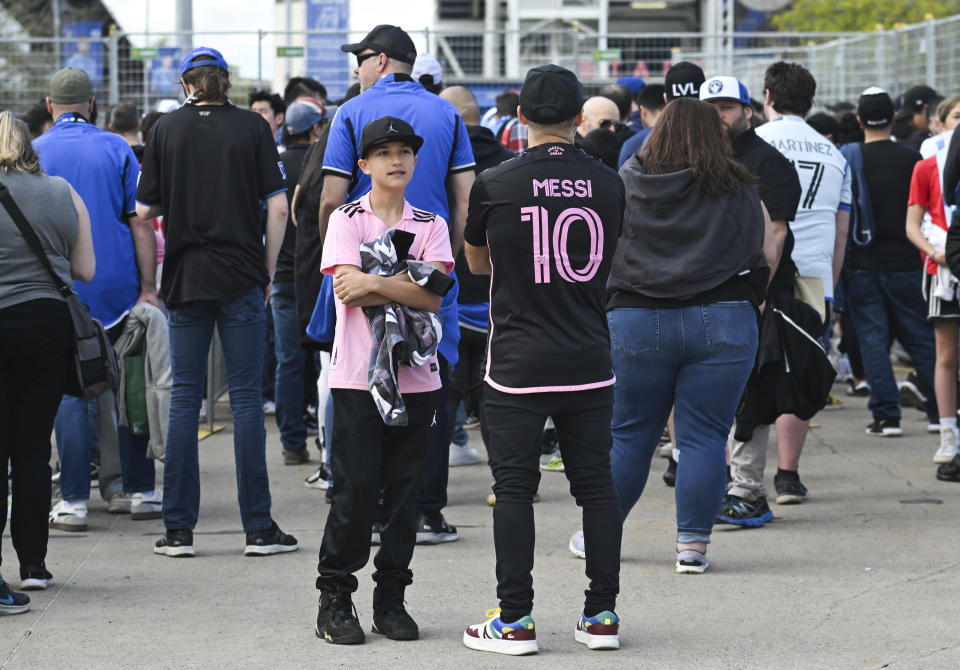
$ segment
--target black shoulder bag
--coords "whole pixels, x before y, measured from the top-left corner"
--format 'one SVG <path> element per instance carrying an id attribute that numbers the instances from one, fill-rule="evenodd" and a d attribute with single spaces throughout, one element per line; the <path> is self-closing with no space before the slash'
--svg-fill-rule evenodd
<path id="1" fill-rule="evenodd" d="M 119 385 L 119 367 L 115 352 L 101 323 L 90 316 L 88 308 L 54 271 L 35 232 L 12 197 L 6 186 L 0 182 L 0 201 L 30 247 L 50 274 L 58 291 L 65 299 L 72 322 L 74 333 L 73 362 L 68 375 L 66 394 L 79 398 L 92 399 Z"/>

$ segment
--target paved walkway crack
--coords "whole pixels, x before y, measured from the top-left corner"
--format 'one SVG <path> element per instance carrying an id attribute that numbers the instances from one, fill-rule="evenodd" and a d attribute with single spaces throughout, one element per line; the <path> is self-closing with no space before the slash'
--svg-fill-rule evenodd
<path id="1" fill-rule="evenodd" d="M 96 544 L 92 547 L 70 576 L 67 581 L 60 585 L 54 596 L 41 611 L 37 618 L 21 636 L 13 650 L 9 653 L 0 666 L 0 670 L 7 667 L 33 632 L 48 611 L 58 599 L 62 593 L 73 581 L 90 558 L 106 539 L 111 536 L 114 529 L 121 517 L 118 516 Z"/>

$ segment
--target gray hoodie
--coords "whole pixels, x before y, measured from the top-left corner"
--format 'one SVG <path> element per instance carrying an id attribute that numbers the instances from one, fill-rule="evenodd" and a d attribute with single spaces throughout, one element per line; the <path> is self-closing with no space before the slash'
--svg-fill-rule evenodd
<path id="1" fill-rule="evenodd" d="M 759 196 L 754 188 L 747 188 L 741 193 L 716 197 L 701 191 L 691 169 L 660 175 L 646 175 L 638 158 L 633 157 L 623 165 L 619 173 L 625 185 L 626 199 L 624 221 L 607 286 L 609 291 L 623 291 L 666 300 L 685 300 L 717 287 L 735 275 L 753 269 L 767 267 L 763 254 L 764 222 Z"/>

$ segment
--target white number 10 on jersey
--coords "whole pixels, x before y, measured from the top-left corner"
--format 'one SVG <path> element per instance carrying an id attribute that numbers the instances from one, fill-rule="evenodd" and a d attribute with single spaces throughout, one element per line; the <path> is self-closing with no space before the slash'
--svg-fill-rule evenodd
<path id="1" fill-rule="evenodd" d="M 562 211 L 556 219 L 551 237 L 549 215 L 545 207 L 535 206 L 521 207 L 521 221 L 532 223 L 533 239 L 534 278 L 537 284 L 551 283 L 551 245 L 553 259 L 556 270 L 562 279 L 568 282 L 588 282 L 595 276 L 602 260 L 604 237 L 603 226 L 597 213 L 589 207 L 568 208 Z M 579 271 L 573 268 L 567 253 L 569 232 L 572 225 L 579 222 L 586 223 L 590 237 L 589 262 Z"/>

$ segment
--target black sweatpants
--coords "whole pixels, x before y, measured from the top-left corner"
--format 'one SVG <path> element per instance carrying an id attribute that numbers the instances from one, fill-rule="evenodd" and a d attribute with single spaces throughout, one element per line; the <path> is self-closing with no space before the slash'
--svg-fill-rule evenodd
<path id="1" fill-rule="evenodd" d="M 72 345 L 72 326 L 65 302 L 51 299 L 41 299 L 18 304 L 0 310 L 0 462 L 5 467 L 9 460 L 12 467 L 13 502 L 11 521 L 12 541 L 21 565 L 39 565 L 45 560 L 48 540 L 48 515 L 51 497 L 50 440 L 53 424 L 66 384 Z M 0 476 L 0 499 L 6 503 L 8 485 L 5 471 Z M 5 528 L 7 514 L 0 514 L 0 535 Z"/>
<path id="2" fill-rule="evenodd" d="M 582 512 L 582 521 L 587 541 L 586 574 L 590 581 L 585 594 L 585 609 L 595 611 L 614 610 L 619 587 L 621 528 L 620 514 L 610 469 L 611 427 L 613 386 L 587 391 L 511 394 L 497 391 L 487 384 L 484 389 L 491 461 L 495 482 L 496 504 L 493 511 L 497 577 L 502 621 L 511 622 L 531 613 L 533 605 L 532 571 L 534 560 L 535 528 L 532 503 L 540 480 L 539 460 L 542 430 L 547 417 L 553 417 L 570 490 Z"/>
<path id="3" fill-rule="evenodd" d="M 461 325 L 461 337 L 458 349 L 459 359 L 452 372 L 450 392 L 448 402 L 448 415 L 451 419 L 449 437 L 452 441 L 453 425 L 459 404 L 462 400 L 469 412 L 474 409 L 479 420 L 482 441 L 486 448 L 488 436 L 487 432 L 485 407 L 483 392 L 486 367 L 487 341 L 487 333 L 466 328 Z"/>
<path id="4" fill-rule="evenodd" d="M 432 517 L 441 514 L 447 503 L 447 492 L 449 477 L 449 446 L 451 439 L 451 418 L 455 418 L 455 414 L 451 415 L 448 411 L 448 398 L 450 387 L 450 373 L 449 364 L 443 356 L 438 354 L 439 371 L 442 387 L 437 393 L 437 403 L 436 424 L 430 432 L 430 444 L 425 459 L 422 479 L 417 498 L 417 512 Z"/>
<path id="5" fill-rule="evenodd" d="M 334 405 L 332 468 L 335 473 L 333 500 L 327 519 L 319 555 L 317 588 L 325 591 L 349 593 L 355 592 L 359 584 L 354 574 L 368 562 L 370 551 L 371 529 L 380 489 L 384 489 L 381 522 L 381 544 L 374 561 L 376 571 L 372 578 L 381 585 L 406 586 L 412 582 L 412 573 L 409 569 L 416 538 L 416 500 L 426 454 L 429 447 L 439 399 L 439 391 L 403 395 L 408 410 L 409 424 L 403 427 L 389 427 L 385 425 L 368 390 L 331 389 Z"/>

